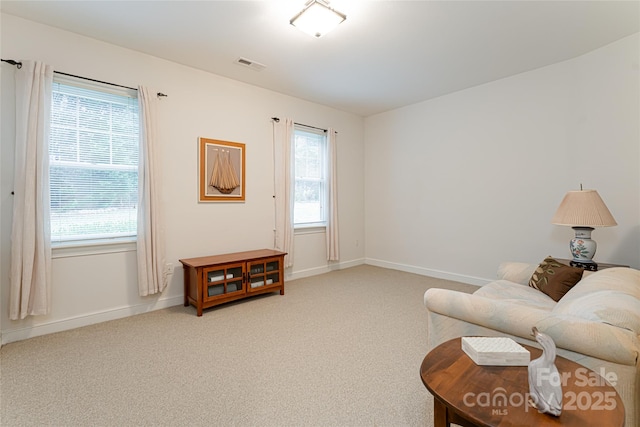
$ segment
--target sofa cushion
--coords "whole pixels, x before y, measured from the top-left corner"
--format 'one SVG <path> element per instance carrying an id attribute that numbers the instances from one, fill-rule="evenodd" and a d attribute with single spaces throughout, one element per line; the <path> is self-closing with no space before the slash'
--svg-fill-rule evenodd
<path id="1" fill-rule="evenodd" d="M 520 262 L 508 261 L 510 262 L 504 262 L 500 264 L 497 273 L 497 278 L 506 280 L 523 285 L 528 285 L 529 281 L 537 266 L 533 264 Z"/>
<path id="2" fill-rule="evenodd" d="M 603 290 L 614 290 L 626 293 L 636 298 L 640 298 L 640 271 L 632 268 L 618 267 L 613 268 L 609 268 L 597 271 L 587 276 L 587 275 L 563 297 L 559 304 L 566 304 L 571 300 L 595 292 Z"/>
<path id="3" fill-rule="evenodd" d="M 550 311 L 556 304 L 551 298 L 535 289 L 506 280 L 498 280 L 483 286 L 473 293 L 476 295 L 495 300 L 499 300 L 534 308 Z"/>
<path id="4" fill-rule="evenodd" d="M 557 304 L 552 313 L 559 315 L 570 315 L 584 319 L 607 324 L 626 329 L 640 336 L 640 300 L 620 291 L 604 290 L 585 295 L 580 298 L 574 299 L 565 304 Z"/>
<path id="5" fill-rule="evenodd" d="M 611 268 L 599 271 L 585 278 L 576 286 L 569 291 L 562 300 L 557 303 L 553 310 L 553 314 L 574 316 L 587 320 L 608 324 L 631 331 L 640 336 L 640 271 L 629 268 Z"/>
<path id="6" fill-rule="evenodd" d="M 529 286 L 542 292 L 549 296 L 555 301 L 559 301 L 582 277 L 584 270 L 580 268 L 568 266 L 561 263 L 551 257 L 546 257 L 535 270 L 530 279 Z"/>

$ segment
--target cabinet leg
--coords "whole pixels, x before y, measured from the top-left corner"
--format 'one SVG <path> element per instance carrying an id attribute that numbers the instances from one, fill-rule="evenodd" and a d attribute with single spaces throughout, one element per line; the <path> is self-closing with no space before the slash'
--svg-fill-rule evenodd
<path id="1" fill-rule="evenodd" d="M 280 295 L 284 295 L 284 287 L 282 287 L 280 291 Z"/>

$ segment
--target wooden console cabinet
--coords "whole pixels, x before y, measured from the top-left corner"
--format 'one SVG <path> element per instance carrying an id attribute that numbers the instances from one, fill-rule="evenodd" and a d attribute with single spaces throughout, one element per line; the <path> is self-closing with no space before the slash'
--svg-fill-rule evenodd
<path id="1" fill-rule="evenodd" d="M 184 306 L 191 304 L 197 308 L 197 316 L 202 316 L 203 309 L 253 295 L 271 292 L 280 291 L 280 295 L 284 295 L 284 257 L 287 253 L 266 249 L 227 254 L 178 260 L 183 264 L 184 278 Z"/>

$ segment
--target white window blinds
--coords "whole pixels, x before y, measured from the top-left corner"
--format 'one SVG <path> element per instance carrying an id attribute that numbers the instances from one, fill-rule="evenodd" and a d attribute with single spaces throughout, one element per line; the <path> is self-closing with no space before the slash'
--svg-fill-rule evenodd
<path id="1" fill-rule="evenodd" d="M 296 125 L 294 132 L 294 152 L 295 196 L 293 217 L 295 226 L 326 226 L 326 187 L 327 165 L 327 148 L 325 132 Z"/>
<path id="2" fill-rule="evenodd" d="M 139 140 L 139 125 L 137 91 L 96 84 L 55 76 L 52 97 L 51 133 L 49 142 L 51 207 L 51 234 L 53 242 L 135 236 L 137 227 L 138 150 Z"/>

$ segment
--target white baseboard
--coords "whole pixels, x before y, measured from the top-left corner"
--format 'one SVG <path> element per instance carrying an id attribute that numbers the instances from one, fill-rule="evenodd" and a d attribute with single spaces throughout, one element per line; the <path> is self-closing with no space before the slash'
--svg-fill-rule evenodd
<path id="1" fill-rule="evenodd" d="M 293 280 L 317 275 L 326 273 L 332 271 L 348 268 L 360 265 L 365 264 L 364 258 L 344 262 L 332 263 L 326 266 L 302 270 L 293 271 L 289 272 L 285 271 L 285 280 Z"/>
<path id="2" fill-rule="evenodd" d="M 183 304 L 184 302 L 183 296 L 176 296 L 154 301 L 152 303 L 121 307 L 100 312 L 96 312 L 74 317 L 12 330 L 5 330 L 0 332 L 0 345 L 48 334 L 59 332 L 148 312 Z M 416 274 L 466 283 L 478 286 L 482 286 L 490 282 L 490 280 L 447 272 L 368 258 L 363 258 L 354 260 L 329 264 L 321 267 L 295 271 L 285 274 L 285 280 L 292 280 L 312 276 L 365 264 L 403 271 Z"/>
<path id="3" fill-rule="evenodd" d="M 483 286 L 491 281 L 487 279 L 448 272 L 403 264 L 396 263 L 375 259 L 367 258 L 365 262 L 366 264 L 417 274 L 442 279 L 455 281 L 479 286 Z"/>
<path id="4" fill-rule="evenodd" d="M 0 345 L 44 335 L 73 329 L 103 322 L 122 318 L 183 304 L 184 302 L 183 296 L 176 296 L 158 300 L 148 304 L 140 304 L 132 306 L 126 306 L 99 312 L 90 313 L 75 317 L 24 327 L 18 329 L 1 331 L 0 334 Z M 364 259 L 359 259 L 346 262 L 336 263 L 332 263 L 326 266 L 304 270 L 296 271 L 286 275 L 286 280 L 290 280 L 317 275 L 332 271 L 364 264 Z"/>
<path id="5" fill-rule="evenodd" d="M 156 300 L 152 303 L 121 307 L 100 312 L 96 312 L 82 315 L 77 317 L 58 320 L 52 322 L 35 325 L 14 330 L 4 330 L 0 335 L 2 344 L 7 344 L 13 342 L 48 334 L 69 330 L 81 327 L 140 314 L 183 304 L 184 300 L 183 296 L 177 296 Z"/>

